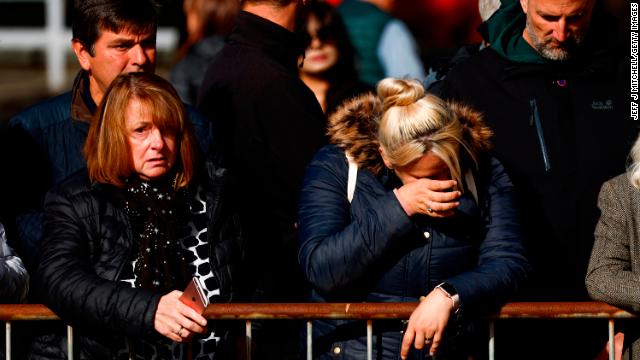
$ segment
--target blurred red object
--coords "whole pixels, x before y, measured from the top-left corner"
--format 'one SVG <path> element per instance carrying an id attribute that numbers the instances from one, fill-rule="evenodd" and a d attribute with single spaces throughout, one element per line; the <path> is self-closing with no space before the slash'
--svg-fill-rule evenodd
<path id="1" fill-rule="evenodd" d="M 481 22 L 478 10 L 478 0 L 395 0 L 393 7 L 393 14 L 408 24 L 415 36 L 420 47 L 427 53 L 434 49 L 456 49 L 465 44 L 478 42 L 482 40 L 476 30 Z M 337 6 L 344 0 L 324 0 L 333 6 Z"/>
<path id="2" fill-rule="evenodd" d="M 481 22 L 478 10 L 478 0 L 402 0 L 395 3 L 394 13 L 412 28 L 421 46 L 434 49 L 456 48 L 467 43 L 480 42 L 481 38 L 476 30 Z"/>

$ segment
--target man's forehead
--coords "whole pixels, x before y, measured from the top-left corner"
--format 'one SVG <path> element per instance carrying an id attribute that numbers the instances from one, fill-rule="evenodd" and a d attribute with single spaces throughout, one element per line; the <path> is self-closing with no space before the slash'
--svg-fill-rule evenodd
<path id="1" fill-rule="evenodd" d="M 552 15 L 571 15 L 577 13 L 591 10 L 595 4 L 595 0 L 528 0 L 530 5 L 538 12 L 548 13 Z"/>
<path id="2" fill-rule="evenodd" d="M 148 31 L 137 31 L 130 27 L 125 27 L 116 31 L 109 29 L 101 28 L 100 35 L 98 39 L 103 38 L 107 40 L 134 40 L 138 39 L 142 40 L 156 37 L 156 30 Z"/>

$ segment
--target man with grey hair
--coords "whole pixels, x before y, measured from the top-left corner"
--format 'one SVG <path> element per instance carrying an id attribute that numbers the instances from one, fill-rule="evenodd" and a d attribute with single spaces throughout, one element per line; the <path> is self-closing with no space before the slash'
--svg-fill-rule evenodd
<path id="1" fill-rule="evenodd" d="M 484 38 L 491 45 L 451 70 L 440 88 L 442 97 L 461 100 L 484 112 L 486 120 L 494 131 L 494 153 L 508 171 L 515 186 L 528 255 L 533 269 L 528 286 L 521 291 L 520 300 L 553 301 L 588 300 L 584 279 L 594 238 L 593 234 L 599 214 L 596 206 L 598 192 L 603 182 L 624 171 L 625 159 L 638 129 L 628 110 L 629 59 L 622 56 L 615 43 L 615 29 L 606 13 L 592 0 L 509 0 L 486 22 Z M 511 345 L 521 351 L 503 358 L 570 358 L 581 359 L 594 358 L 592 352 L 605 343 L 593 340 L 593 334 L 599 334 L 586 324 L 565 322 L 547 326 L 528 323 L 525 332 L 509 331 L 520 336 Z M 541 333 L 546 334 L 543 342 L 532 339 Z"/>

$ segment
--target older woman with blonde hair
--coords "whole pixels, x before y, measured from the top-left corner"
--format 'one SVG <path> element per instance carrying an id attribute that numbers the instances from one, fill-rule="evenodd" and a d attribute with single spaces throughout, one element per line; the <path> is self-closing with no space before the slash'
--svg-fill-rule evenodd
<path id="1" fill-rule="evenodd" d="M 445 102 L 435 96 L 426 94 L 420 82 L 386 78 L 378 84 L 377 95 L 362 96 L 343 105 L 330 119 L 329 132 L 331 144 L 319 151 L 307 170 L 299 207 L 299 261 L 313 288 L 313 301 L 368 302 L 405 302 L 422 300 L 412 315 L 405 330 L 399 321 L 382 321 L 374 325 L 373 357 L 378 359 L 421 358 L 438 353 L 438 359 L 466 359 L 469 351 L 467 326 L 469 322 L 502 304 L 525 278 L 529 267 L 520 241 L 519 226 L 512 196 L 512 186 L 503 168 L 489 153 L 491 131 L 485 126 L 479 113 L 459 104 Z M 366 355 L 365 326 L 347 321 L 317 321 L 314 326 L 314 348 L 319 358 L 330 359 L 335 353 L 346 359 L 363 359 Z"/>
<path id="2" fill-rule="evenodd" d="M 212 302 L 230 301 L 233 296 L 232 275 L 239 238 L 234 214 L 225 198 L 226 172 L 214 164 L 198 165 L 197 145 L 183 106 L 175 91 L 168 82 L 153 74 L 132 73 L 118 76 L 111 84 L 91 125 L 84 149 L 88 169 L 75 175 L 47 195 L 45 203 L 44 241 L 38 275 L 39 286 L 45 302 L 64 320 L 76 329 L 80 355 L 90 358 L 181 359 L 189 357 L 213 359 L 219 354 L 227 331 L 207 322 L 200 312 L 180 300 L 182 293 L 194 276 L 202 286 L 203 295 Z"/>
<path id="3" fill-rule="evenodd" d="M 586 276 L 586 286 L 591 297 L 634 312 L 640 312 L 640 137 L 638 137 L 630 153 L 630 163 L 626 173 L 604 183 L 599 194 L 598 203 L 601 213 L 595 232 L 595 241 Z M 623 351 L 616 351 L 616 359 L 622 354 L 624 359 L 640 359 L 640 334 L 635 323 L 627 329 L 623 329 L 624 337 L 624 343 L 616 341 L 616 348 Z M 616 337 L 621 340 L 621 335 Z"/>

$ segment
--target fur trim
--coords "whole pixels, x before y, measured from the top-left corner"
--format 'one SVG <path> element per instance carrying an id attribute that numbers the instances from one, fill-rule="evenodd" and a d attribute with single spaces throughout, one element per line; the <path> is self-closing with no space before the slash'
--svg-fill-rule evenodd
<path id="1" fill-rule="evenodd" d="M 384 168 L 384 164 L 379 152 L 379 143 L 377 139 L 378 126 L 382 113 L 382 104 L 378 97 L 370 93 L 355 98 L 344 103 L 330 116 L 328 126 L 328 135 L 331 143 L 346 151 L 351 155 L 358 166 L 368 170 L 377 175 Z"/>
<path id="2" fill-rule="evenodd" d="M 369 93 L 355 98 L 344 103 L 330 116 L 328 124 L 328 135 L 331 143 L 348 152 L 360 168 L 366 169 L 377 175 L 383 170 L 384 164 L 379 152 L 379 143 L 377 139 L 379 122 L 382 115 L 382 103 L 376 95 Z M 482 114 L 468 106 L 454 101 L 448 101 L 447 105 L 452 113 L 463 126 L 463 141 L 469 146 L 471 151 L 477 156 L 491 150 L 491 144 L 490 140 L 493 134 L 492 130 L 485 125 Z"/>
<path id="3" fill-rule="evenodd" d="M 453 114 L 463 126 L 463 132 L 464 142 L 469 146 L 471 151 L 477 156 L 481 154 L 489 152 L 492 148 L 491 139 L 493 135 L 493 131 L 485 124 L 482 113 L 465 104 L 453 101 L 447 101 L 447 105 Z"/>

